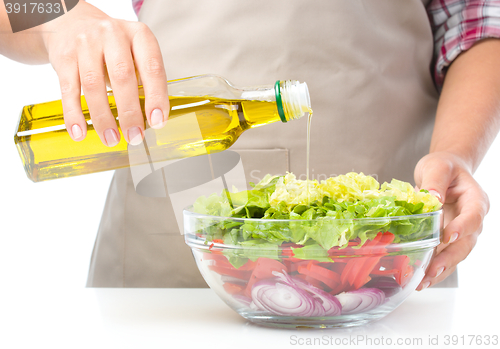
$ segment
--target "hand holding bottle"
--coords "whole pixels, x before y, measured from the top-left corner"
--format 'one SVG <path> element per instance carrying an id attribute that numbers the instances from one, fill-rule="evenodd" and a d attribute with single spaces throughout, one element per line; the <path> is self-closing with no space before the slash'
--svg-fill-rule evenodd
<path id="1" fill-rule="evenodd" d="M 311 110 L 309 95 L 306 84 L 288 80 L 265 86 L 238 88 L 229 83 L 226 79 L 215 75 L 201 75 L 189 78 L 177 79 L 168 83 L 171 109 L 168 126 L 158 130 L 149 129 L 146 133 L 147 142 L 136 147 L 130 147 L 123 139 L 117 146 L 110 148 L 102 144 L 95 129 L 89 126 L 86 139 L 81 143 L 74 143 L 68 135 L 63 116 L 63 104 L 61 100 L 32 105 L 23 107 L 14 139 L 25 168 L 28 177 L 35 182 L 116 169 L 153 162 L 160 162 L 222 151 L 229 148 L 245 130 L 280 121 L 285 122 L 299 118 Z M 109 97 L 109 106 L 114 116 L 118 115 L 114 97 Z M 86 120 L 90 120 L 89 111 L 85 100 L 82 100 L 82 111 Z M 141 106 L 144 100 L 141 92 Z"/>
<path id="2" fill-rule="evenodd" d="M 120 141 L 120 134 L 109 106 L 106 87 L 106 78 L 108 74 L 118 111 L 118 119 L 122 133 L 128 143 L 137 144 L 141 142 L 144 135 L 144 120 L 139 99 L 137 71 L 144 87 L 145 101 L 144 108 L 149 125 L 156 128 L 162 127 L 168 116 L 169 110 L 169 102 L 167 88 L 167 80 L 159 46 L 152 32 L 143 23 L 114 19 L 88 3 L 81 1 L 74 9 L 63 16 L 43 25 L 43 43 L 48 54 L 48 58 L 58 75 L 60 82 L 65 125 L 72 139 L 81 142 L 86 136 L 87 125 L 81 107 L 81 87 L 87 102 L 93 126 L 103 143 L 111 148 Z"/>

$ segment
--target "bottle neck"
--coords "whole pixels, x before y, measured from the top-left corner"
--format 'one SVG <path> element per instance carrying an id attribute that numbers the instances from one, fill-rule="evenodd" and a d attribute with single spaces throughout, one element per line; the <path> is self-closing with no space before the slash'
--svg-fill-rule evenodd
<path id="1" fill-rule="evenodd" d="M 276 103 L 277 115 L 282 122 L 286 122 L 298 119 L 306 114 L 312 112 L 308 88 L 306 83 L 301 83 L 294 80 L 279 80 L 273 85 L 268 85 L 259 87 L 243 88 L 241 94 L 241 99 L 252 101 L 267 101 Z"/>
<path id="2" fill-rule="evenodd" d="M 282 122 L 285 122 L 301 118 L 305 114 L 311 112 L 311 106 L 308 88 L 306 83 L 301 83 L 294 80 L 278 81 L 275 84 L 275 90 L 276 102 L 279 115 Z"/>

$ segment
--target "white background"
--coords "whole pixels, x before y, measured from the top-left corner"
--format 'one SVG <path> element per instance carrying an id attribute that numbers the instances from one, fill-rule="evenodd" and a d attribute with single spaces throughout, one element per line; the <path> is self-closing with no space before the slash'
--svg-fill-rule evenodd
<path id="1" fill-rule="evenodd" d="M 57 77 L 50 65 L 30 66 L 19 64 L 0 56 L 0 113 L 2 123 L 0 129 L 0 177 L 1 181 L 0 274 L 0 310 L 9 303 L 9 309 L 15 309 L 15 302 L 22 302 L 23 298 L 47 290 L 67 291 L 71 292 L 85 287 L 89 261 L 101 214 L 112 173 L 103 173 L 34 184 L 26 176 L 14 144 L 13 137 L 21 108 L 25 105 L 59 99 L 60 95 Z M 479 298 L 483 287 L 498 287 L 498 260 L 499 232 L 494 220 L 500 216 L 500 189 L 497 166 L 500 153 L 500 142 L 496 140 L 476 174 L 476 178 L 490 196 L 491 210 L 485 221 L 483 232 L 474 251 L 460 266 L 460 287 L 475 288 Z M 130 1 L 125 0 L 88 1 L 99 7 L 112 16 L 130 20 L 136 20 Z M 37 313 L 47 308 L 30 308 L 30 312 Z M 0 320 L 6 320 L 6 314 L 0 311 Z M 463 306 L 474 307 L 473 299 Z"/>
<path id="2" fill-rule="evenodd" d="M 2 123 L 0 141 L 1 157 L 0 170 L 2 207 L 1 214 L 2 220 L 0 249 L 1 287 L 61 287 L 65 288 L 84 287 L 88 270 L 89 261 L 109 184 L 112 176 L 112 172 L 102 173 L 34 184 L 26 176 L 14 143 L 13 138 L 21 109 L 25 105 L 60 99 L 60 93 L 57 75 L 49 64 L 34 66 L 24 65 L 0 56 L 0 112 Z M 88 1 L 114 17 L 135 21 L 137 18 L 132 8 L 131 0 L 96 0 Z"/>

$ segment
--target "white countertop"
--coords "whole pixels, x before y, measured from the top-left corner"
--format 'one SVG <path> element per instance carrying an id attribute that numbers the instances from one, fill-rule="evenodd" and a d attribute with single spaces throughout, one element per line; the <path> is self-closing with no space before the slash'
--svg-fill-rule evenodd
<path id="1" fill-rule="evenodd" d="M 3 303 L 0 348 L 204 348 L 259 348 L 313 347 L 307 344 L 316 341 L 319 347 L 345 347 L 360 348 L 387 347 L 382 345 L 376 346 L 377 341 L 392 339 L 392 347 L 418 348 L 461 347 L 467 348 L 500 347 L 500 342 L 496 345 L 484 345 L 486 336 L 500 335 L 498 318 L 489 316 L 492 312 L 498 314 L 499 306 L 493 297 L 497 290 L 474 295 L 471 289 L 429 289 L 423 292 L 415 292 L 400 307 L 380 321 L 365 326 L 347 329 L 301 330 L 286 330 L 261 327 L 251 324 L 230 309 L 209 289 L 84 289 L 76 290 L 7 290 L 1 293 L 14 301 Z M 416 341 L 414 345 L 397 345 L 398 340 Z M 482 344 L 478 345 L 472 335 L 482 335 Z M 438 335 L 439 345 L 429 345 L 429 338 L 435 340 Z M 447 339 L 452 342 L 454 334 L 457 345 L 445 345 Z M 373 340 L 373 345 L 367 345 L 367 340 Z M 348 342 L 352 339 L 360 342 Z"/>

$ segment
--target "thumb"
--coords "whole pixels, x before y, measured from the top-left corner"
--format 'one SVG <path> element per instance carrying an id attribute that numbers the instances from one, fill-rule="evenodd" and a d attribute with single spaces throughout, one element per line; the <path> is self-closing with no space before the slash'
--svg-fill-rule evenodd
<path id="1" fill-rule="evenodd" d="M 419 161 L 415 169 L 415 181 L 417 186 L 421 189 L 425 189 L 438 198 L 441 203 L 444 203 L 446 199 L 446 193 L 450 185 L 454 178 L 454 169 L 453 162 L 445 157 L 433 156 L 433 154 L 429 154 Z"/>

